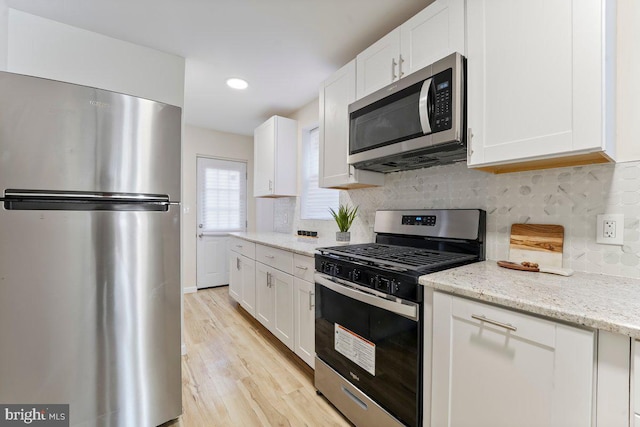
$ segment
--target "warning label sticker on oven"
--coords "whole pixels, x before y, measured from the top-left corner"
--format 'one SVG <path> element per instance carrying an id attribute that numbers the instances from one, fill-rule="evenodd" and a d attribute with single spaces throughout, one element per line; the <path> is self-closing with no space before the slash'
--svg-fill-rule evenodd
<path id="1" fill-rule="evenodd" d="M 375 376 L 375 344 L 365 339 L 353 332 L 336 323 L 335 326 L 335 350 L 370 373 Z"/>

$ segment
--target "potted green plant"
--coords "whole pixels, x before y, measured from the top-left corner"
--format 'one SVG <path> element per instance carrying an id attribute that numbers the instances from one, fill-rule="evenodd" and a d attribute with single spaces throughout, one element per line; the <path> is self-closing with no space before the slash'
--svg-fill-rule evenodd
<path id="1" fill-rule="evenodd" d="M 357 215 L 358 210 L 358 206 L 352 207 L 348 205 L 342 205 L 341 203 L 337 212 L 331 208 L 329 208 L 331 214 L 335 220 L 337 224 L 340 231 L 336 233 L 336 241 L 341 241 L 346 242 L 350 241 L 350 234 L 349 230 L 354 220 Z"/>

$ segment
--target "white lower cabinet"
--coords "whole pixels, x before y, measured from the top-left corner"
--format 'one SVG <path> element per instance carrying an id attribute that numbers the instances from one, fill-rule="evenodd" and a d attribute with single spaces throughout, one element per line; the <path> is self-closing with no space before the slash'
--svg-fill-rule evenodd
<path id="1" fill-rule="evenodd" d="M 631 376 L 633 395 L 631 400 L 633 416 L 633 426 L 640 427 L 640 341 L 634 339 L 633 344 L 633 363 Z"/>
<path id="2" fill-rule="evenodd" d="M 595 332 L 574 327 L 451 295 L 435 292 L 433 306 L 433 356 L 431 426 L 506 426 L 548 426 L 559 427 L 592 425 L 595 351 Z"/>
<path id="3" fill-rule="evenodd" d="M 295 339 L 295 353 L 310 366 L 314 368 L 315 348 L 315 302 L 314 283 L 303 280 L 296 277 L 294 280 L 294 311 L 296 316 Z"/>
<path id="4" fill-rule="evenodd" d="M 264 326 L 308 364 L 313 368 L 314 362 L 315 301 L 313 277 L 314 271 L 314 258 L 293 253 L 285 250 L 258 244 L 252 247 L 234 241 L 231 253 L 231 264 L 230 295 L 235 299 Z M 253 248 L 252 256 L 256 259 L 251 259 L 234 251 L 234 248 L 243 246 Z"/>
<path id="5" fill-rule="evenodd" d="M 271 268 L 257 261 L 256 266 L 256 309 L 255 318 L 269 330 L 273 330 L 275 303 L 275 294 L 272 290 Z"/>
<path id="6" fill-rule="evenodd" d="M 272 333 L 292 350 L 294 350 L 294 278 L 289 274 L 273 269 L 271 270 L 271 289 L 274 294 L 273 298 L 274 304 L 273 326 Z"/>
<path id="7" fill-rule="evenodd" d="M 255 269 L 256 261 L 231 250 L 230 257 L 230 271 L 229 292 L 230 296 L 240 303 L 246 311 L 255 316 L 255 302 L 256 298 L 255 287 Z"/>

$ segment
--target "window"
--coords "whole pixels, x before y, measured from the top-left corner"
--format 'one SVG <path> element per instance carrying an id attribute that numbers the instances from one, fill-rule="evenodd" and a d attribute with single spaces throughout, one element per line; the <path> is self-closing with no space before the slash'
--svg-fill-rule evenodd
<path id="1" fill-rule="evenodd" d="M 317 127 L 306 132 L 303 141 L 303 162 L 302 166 L 303 186 L 301 200 L 301 219 L 332 219 L 329 208 L 338 209 L 339 201 L 339 191 L 335 190 L 319 188 L 319 130 Z"/>
<path id="2" fill-rule="evenodd" d="M 246 227 L 246 202 L 247 198 L 246 187 L 246 163 L 206 158 L 197 158 L 198 184 L 198 207 L 199 223 L 203 232 L 245 231 Z"/>

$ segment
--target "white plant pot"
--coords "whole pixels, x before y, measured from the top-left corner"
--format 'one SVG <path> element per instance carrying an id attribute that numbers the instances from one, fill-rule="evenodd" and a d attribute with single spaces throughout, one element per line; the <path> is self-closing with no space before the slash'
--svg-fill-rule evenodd
<path id="1" fill-rule="evenodd" d="M 343 242 L 349 242 L 350 240 L 350 232 L 336 232 L 336 241 Z"/>

